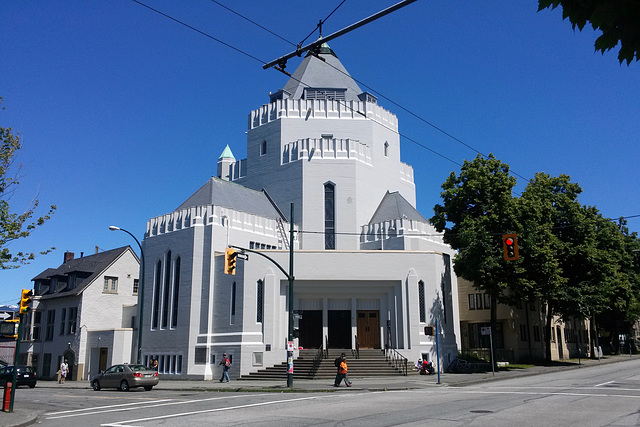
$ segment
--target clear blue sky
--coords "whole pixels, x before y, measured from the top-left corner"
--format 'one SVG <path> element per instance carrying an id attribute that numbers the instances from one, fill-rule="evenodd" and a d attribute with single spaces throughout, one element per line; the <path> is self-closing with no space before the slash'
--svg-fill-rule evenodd
<path id="1" fill-rule="evenodd" d="M 273 70 L 262 70 L 261 63 L 129 0 L 95 1 L 4 0 L 0 8 L 0 92 L 7 110 L 0 112 L 0 123 L 22 133 L 24 145 L 18 156 L 25 175 L 11 201 L 14 211 L 22 211 L 35 196 L 43 206 L 58 205 L 56 216 L 26 240 L 12 244 L 11 250 L 40 250 L 54 245 L 58 250 L 16 270 L 0 271 L 0 304 L 18 301 L 20 288 L 31 288 L 31 279 L 46 268 L 60 265 L 65 250 L 88 254 L 130 244 L 138 251 L 134 241 L 124 233 L 107 231 L 112 224 L 128 229 L 142 240 L 147 220 L 172 211 L 216 172 L 217 158 L 228 143 L 237 159 L 246 157 L 245 136 L 248 112 L 268 102 L 268 93 L 283 87 L 288 77 Z M 606 217 L 640 215 L 637 185 L 640 180 L 640 63 L 620 66 L 615 52 L 594 53 L 595 31 L 574 32 L 559 10 L 537 12 L 537 0 L 483 2 L 422 0 L 329 43 L 355 79 L 485 154 L 491 152 L 525 178 L 543 170 L 551 175 L 568 174 L 583 187 L 581 203 L 597 206 Z M 145 0 L 147 4 L 266 62 L 292 51 L 294 47 L 210 1 Z M 295 44 L 303 40 L 341 1 L 220 1 Z M 440 186 L 456 165 L 402 138 L 402 160 L 414 166 L 418 208 L 427 218 L 440 200 Z M 477 154 L 381 98 L 378 103 L 398 115 L 401 133 L 459 163 Z M 324 25 L 325 36 L 393 4 L 395 0 L 348 0 Z M 640 231 L 640 217 L 629 220 L 631 229 Z M 288 71 L 294 71 L 300 59 L 289 62 Z M 526 184 L 519 178 L 518 191 Z"/>

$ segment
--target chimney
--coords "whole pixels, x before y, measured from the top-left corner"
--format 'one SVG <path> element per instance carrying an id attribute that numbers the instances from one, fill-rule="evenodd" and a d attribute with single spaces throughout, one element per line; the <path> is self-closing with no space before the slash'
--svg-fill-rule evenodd
<path id="1" fill-rule="evenodd" d="M 74 253 L 72 252 L 66 251 L 64 254 L 64 263 L 66 263 L 69 261 L 74 259 Z"/>

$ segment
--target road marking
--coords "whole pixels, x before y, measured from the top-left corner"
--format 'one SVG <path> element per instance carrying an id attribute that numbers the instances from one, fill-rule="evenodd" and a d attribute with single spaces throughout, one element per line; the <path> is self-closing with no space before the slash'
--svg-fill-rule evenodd
<path id="1" fill-rule="evenodd" d="M 245 398 L 251 396 L 256 396 L 255 394 L 249 395 L 229 396 L 192 400 L 183 400 L 177 401 L 168 399 L 165 403 L 155 403 L 142 406 L 129 407 L 125 408 L 122 406 L 129 406 L 137 403 L 131 403 L 119 405 L 115 405 L 103 407 L 107 409 L 100 411 L 95 411 L 96 408 L 88 408 L 77 410 L 57 412 L 59 413 L 45 414 L 48 419 L 57 419 L 81 416 L 94 415 L 97 413 L 120 412 L 157 407 L 174 405 L 194 403 L 224 399 Z M 88 414 L 87 411 L 94 411 Z M 143 405 L 147 402 L 141 402 Z M 82 411 L 82 413 L 78 413 L 77 411 Z M 265 394 L 260 394 L 258 396 L 261 396 Z"/>
<path id="2" fill-rule="evenodd" d="M 595 387 L 598 387 L 613 383 L 616 381 L 611 380 L 613 381 L 604 382 L 606 383 L 597 384 Z"/>
<path id="3" fill-rule="evenodd" d="M 274 401 L 263 402 L 227 407 L 195 411 L 173 414 L 163 415 L 154 417 L 142 418 L 133 420 L 129 420 L 106 424 L 101 424 L 101 426 L 108 427 L 120 427 L 139 422 L 152 421 L 164 419 L 195 415 L 201 414 L 234 410 L 271 405 L 275 404 L 295 402 L 308 400 L 323 399 L 334 397 L 345 397 L 343 396 L 328 396 L 324 395 L 322 396 L 315 396 L 289 399 Z M 371 394 L 369 393 L 356 393 L 359 394 Z M 352 396 L 355 394 L 349 394 Z"/>
<path id="4" fill-rule="evenodd" d="M 66 414 L 91 410 L 96 410 L 127 406 L 144 404 L 149 402 L 134 402 L 132 403 L 121 404 L 115 405 L 100 406 L 96 407 L 86 408 L 71 410 L 48 413 L 43 414 L 48 417 L 62 414 Z M 154 403 L 170 401 L 172 399 L 163 399 L 161 400 L 155 400 Z"/>

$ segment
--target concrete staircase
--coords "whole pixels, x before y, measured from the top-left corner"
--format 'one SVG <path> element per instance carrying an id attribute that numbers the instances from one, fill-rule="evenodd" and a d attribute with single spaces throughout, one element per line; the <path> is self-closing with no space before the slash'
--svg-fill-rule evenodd
<path id="1" fill-rule="evenodd" d="M 334 367 L 334 361 L 342 352 L 346 353 L 349 376 L 354 378 L 390 376 L 396 376 L 403 375 L 400 371 L 393 368 L 385 359 L 384 352 L 379 349 L 372 349 L 360 350 L 358 359 L 356 358 L 355 351 L 350 349 L 343 350 L 339 349 L 330 349 L 328 357 L 321 359 L 318 364 L 314 362 L 318 350 L 300 350 L 298 358 L 294 360 L 294 379 L 334 379 L 338 368 Z M 285 380 L 287 376 L 287 364 L 283 363 L 241 377 L 240 380 L 245 379 L 255 380 L 262 379 L 268 380 L 277 379 Z"/>

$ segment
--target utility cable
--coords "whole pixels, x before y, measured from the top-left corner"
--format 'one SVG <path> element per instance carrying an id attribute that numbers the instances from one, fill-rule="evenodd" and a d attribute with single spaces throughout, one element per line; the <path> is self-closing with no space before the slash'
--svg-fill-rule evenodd
<path id="1" fill-rule="evenodd" d="M 314 30 L 306 37 L 300 42 L 298 46 L 300 46 L 318 29 L 320 29 L 320 37 L 321 35 L 321 31 L 322 25 L 346 2 L 346 0 L 343 0 L 324 20 L 319 21 L 319 22 Z"/>

